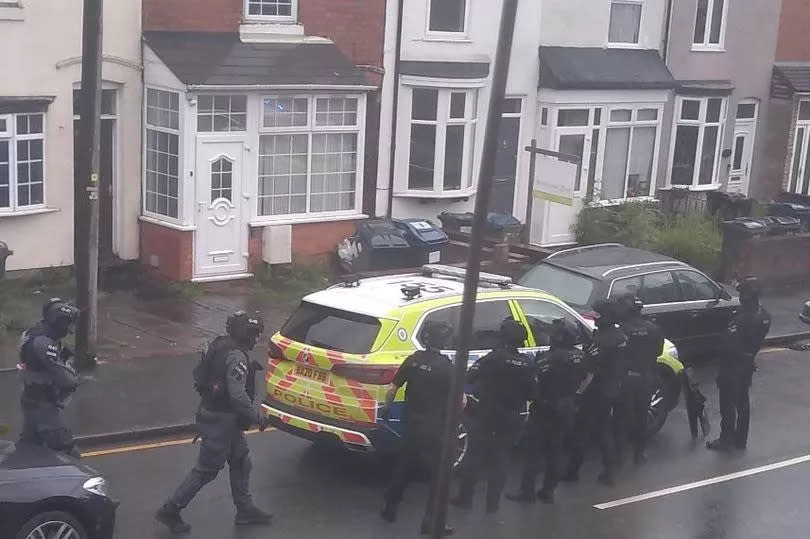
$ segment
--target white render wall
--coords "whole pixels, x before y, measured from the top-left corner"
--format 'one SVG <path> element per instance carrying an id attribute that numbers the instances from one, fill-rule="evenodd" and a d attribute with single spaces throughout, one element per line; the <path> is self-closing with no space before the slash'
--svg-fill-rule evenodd
<path id="1" fill-rule="evenodd" d="M 42 214 L 0 217 L 0 240 L 7 242 L 15 254 L 7 260 L 9 270 L 69 265 L 73 263 L 73 127 L 72 90 L 81 80 L 81 1 L 21 0 L 22 10 L 0 8 L 0 49 L 8 52 L 0 57 L 0 96 L 55 96 L 45 115 L 45 187 L 47 207 L 56 211 Z M 115 0 L 105 2 L 103 78 L 107 87 L 118 89 L 117 161 L 114 189 L 114 249 L 122 259 L 137 259 L 139 248 L 138 225 L 140 202 L 142 77 L 141 68 L 141 0 Z"/>

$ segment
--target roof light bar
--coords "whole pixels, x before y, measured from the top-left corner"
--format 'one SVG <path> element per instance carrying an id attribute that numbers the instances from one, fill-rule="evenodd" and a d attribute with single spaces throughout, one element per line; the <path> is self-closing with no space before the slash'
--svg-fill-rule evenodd
<path id="1" fill-rule="evenodd" d="M 439 276 L 450 277 L 460 279 L 464 279 L 466 275 L 466 269 L 453 266 L 431 264 L 422 266 L 422 274 L 429 277 L 434 276 Z M 480 273 L 479 282 L 483 284 L 489 284 L 504 287 L 511 285 L 513 282 L 510 277 L 487 273 Z"/>

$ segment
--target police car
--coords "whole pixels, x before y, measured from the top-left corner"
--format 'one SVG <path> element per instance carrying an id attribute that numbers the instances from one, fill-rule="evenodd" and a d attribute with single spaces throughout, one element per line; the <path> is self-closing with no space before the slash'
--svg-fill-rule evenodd
<path id="1" fill-rule="evenodd" d="M 443 321 L 457 329 L 461 308 L 465 270 L 451 266 L 427 265 L 418 273 L 351 280 L 306 296 L 296 311 L 270 341 L 268 367 L 266 371 L 267 394 L 263 404 L 264 413 L 277 428 L 304 438 L 335 442 L 352 450 L 365 452 L 394 450 L 404 425 L 398 421 L 403 416 L 404 388 L 397 393 L 389 423 L 378 420 L 378 412 L 385 399 L 385 391 L 403 360 L 416 350 L 424 348 L 420 340 L 420 329 L 427 320 Z M 594 324 L 559 299 L 543 291 L 514 285 L 508 277 L 481 273 L 469 360 L 471 365 L 497 345 L 499 326 L 504 319 L 513 318 L 526 326 L 528 335 L 523 351 L 531 354 L 548 348 L 552 321 L 559 318 L 571 319 L 581 330 L 581 346 L 590 343 Z M 684 370 L 673 344 L 667 342 L 658 364 L 658 387 L 650 406 L 650 433 L 658 432 L 678 400 L 681 374 Z M 463 424 L 459 427 L 458 462 L 466 455 L 466 434 Z M 452 358 L 458 342 L 450 342 L 446 354 Z"/>

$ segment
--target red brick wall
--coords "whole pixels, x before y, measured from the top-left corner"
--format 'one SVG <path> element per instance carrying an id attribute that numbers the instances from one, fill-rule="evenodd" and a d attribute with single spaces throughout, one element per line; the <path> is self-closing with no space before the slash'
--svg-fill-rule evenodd
<path id="1" fill-rule="evenodd" d="M 237 32 L 242 18 L 243 0 L 143 0 L 143 27 L 144 31 L 153 30 L 182 31 Z"/>
<path id="2" fill-rule="evenodd" d="M 370 65 L 381 67 L 382 63 L 385 16 L 385 0 L 299 0 L 299 20 L 304 26 L 306 34 L 312 36 L 321 36 L 329 38 L 337 45 L 340 50 L 356 64 Z"/>
<path id="3" fill-rule="evenodd" d="M 334 255 L 338 243 L 345 238 L 354 234 L 355 228 L 355 221 L 337 221 L 333 222 L 292 225 L 292 254 L 294 263 L 308 263 L 313 262 L 328 263 Z"/>
<path id="4" fill-rule="evenodd" d="M 248 262 L 249 266 L 248 271 L 254 272 L 258 266 L 263 263 L 262 255 L 263 253 L 263 237 L 264 227 L 250 227 L 249 232 L 249 238 L 248 251 L 249 255 Z"/>
<path id="5" fill-rule="evenodd" d="M 747 276 L 752 275 L 757 277 L 767 285 L 777 285 L 801 282 L 806 282 L 810 276 L 810 234 L 798 234 L 800 235 L 756 238 L 745 241 L 736 249 L 728 249 L 724 247 L 724 255 L 726 262 L 723 280 L 727 282 Z"/>
<path id="6" fill-rule="evenodd" d="M 176 281 L 189 281 L 193 276 L 193 231 L 181 231 L 147 222 L 140 222 L 140 259 L 142 264 L 160 275 Z M 153 266 L 153 257 L 157 257 L 157 266 Z"/>
<path id="7" fill-rule="evenodd" d="M 807 37 L 807 30 L 810 26 L 810 0 L 782 0 L 782 6 L 779 35 L 776 57 L 777 61 L 810 61 L 810 41 Z"/>

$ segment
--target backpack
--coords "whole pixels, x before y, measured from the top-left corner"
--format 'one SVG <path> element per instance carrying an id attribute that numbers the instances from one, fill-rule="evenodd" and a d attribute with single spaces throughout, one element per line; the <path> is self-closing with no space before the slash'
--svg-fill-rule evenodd
<path id="1" fill-rule="evenodd" d="M 227 397 L 227 387 L 225 383 L 225 370 L 226 364 L 225 360 L 230 351 L 236 348 L 234 341 L 228 336 L 221 336 L 216 338 L 202 349 L 200 359 L 192 372 L 195 389 L 204 400 L 215 402 Z"/>

